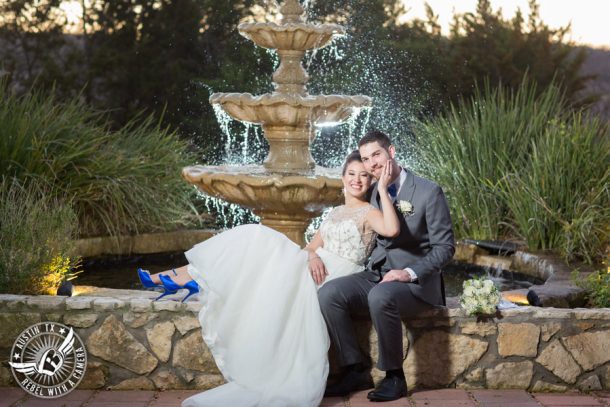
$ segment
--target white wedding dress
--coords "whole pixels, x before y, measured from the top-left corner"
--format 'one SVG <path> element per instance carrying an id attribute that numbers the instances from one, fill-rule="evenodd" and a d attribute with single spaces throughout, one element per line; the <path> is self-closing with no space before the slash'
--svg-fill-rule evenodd
<path id="1" fill-rule="evenodd" d="M 186 253 L 189 273 L 201 287 L 200 301 L 204 304 L 199 315 L 204 339 L 227 383 L 211 390 L 190 397 L 182 403 L 182 407 L 302 407 L 318 406 L 323 396 L 328 370 L 329 337 L 318 303 L 317 288 L 308 271 L 308 254 L 281 233 L 261 225 L 243 225 L 218 235 L 195 246 Z M 319 227 L 325 246 L 316 251 L 324 263 L 329 274 L 325 281 L 361 271 L 374 243 L 375 235 L 365 219 L 366 214 L 372 207 L 368 205 L 362 208 L 353 209 L 342 206 L 334 208 Z"/>

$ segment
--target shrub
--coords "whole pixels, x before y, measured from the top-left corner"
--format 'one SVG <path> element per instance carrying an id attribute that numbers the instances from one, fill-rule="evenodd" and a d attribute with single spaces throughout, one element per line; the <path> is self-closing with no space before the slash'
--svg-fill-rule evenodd
<path id="1" fill-rule="evenodd" d="M 585 289 L 587 293 L 587 297 L 590 305 L 600 308 L 606 308 L 610 307 L 610 267 L 607 267 L 606 270 L 601 269 L 588 275 L 584 278 L 577 272 L 573 274 L 573 278 L 577 285 Z"/>
<path id="2" fill-rule="evenodd" d="M 65 103 L 58 102 L 54 97 L 32 92 L 20 97 L 10 94 L 4 84 L 0 84 L 0 175 L 18 178 L 22 184 L 34 183 L 45 186 L 46 193 L 55 198 L 69 202 L 78 215 L 81 235 L 86 236 L 109 234 L 114 235 L 174 228 L 178 224 L 183 224 L 191 211 L 190 197 L 195 191 L 180 176 L 181 167 L 194 161 L 187 151 L 187 143 L 181 140 L 173 133 L 160 127 L 151 117 L 134 119 L 122 128 L 112 130 L 104 120 L 104 115 L 89 108 L 77 98 Z"/>
<path id="3" fill-rule="evenodd" d="M 39 188 L 32 185 L 25 187 L 15 181 L 3 178 L 0 183 L 0 292 L 20 294 L 54 294 L 58 286 L 70 272 L 75 262 L 71 256 L 72 240 L 76 234 L 76 215 L 70 206 L 57 200 Z"/>
<path id="4" fill-rule="evenodd" d="M 460 237 L 471 237 L 480 239 L 513 238 L 525 240 L 531 250 L 548 249 L 558 251 L 565 259 L 582 258 L 590 262 L 602 254 L 606 227 L 610 224 L 610 210 L 607 204 L 610 200 L 610 140 L 608 129 L 603 123 L 580 112 L 570 112 L 564 109 L 565 100 L 557 88 L 552 86 L 539 93 L 534 84 L 524 79 L 524 84 L 515 92 L 487 86 L 482 91 L 478 90 L 474 99 L 457 104 L 444 116 L 420 123 L 418 134 L 419 169 L 440 183 L 446 190 L 452 212 L 456 234 Z"/>

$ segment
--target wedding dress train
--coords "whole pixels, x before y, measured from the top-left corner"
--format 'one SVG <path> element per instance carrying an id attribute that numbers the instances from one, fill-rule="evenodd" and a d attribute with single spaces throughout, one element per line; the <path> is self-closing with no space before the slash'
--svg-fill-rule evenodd
<path id="1" fill-rule="evenodd" d="M 329 347 L 329 339 L 317 298 L 317 288 L 308 271 L 308 254 L 284 235 L 262 225 L 243 225 L 218 235 L 195 246 L 185 254 L 189 262 L 188 271 L 201 287 L 200 301 L 203 305 L 199 315 L 204 339 L 227 383 L 214 389 L 192 396 L 183 402 L 182 407 L 255 407 L 307 407 L 318 406 L 323 396 L 328 370 L 327 352 Z M 343 206 L 332 209 L 320 228 L 325 247 L 317 250 L 329 274 L 326 281 L 361 271 L 374 241 L 373 233 L 364 220 L 369 206 L 355 210 Z"/>

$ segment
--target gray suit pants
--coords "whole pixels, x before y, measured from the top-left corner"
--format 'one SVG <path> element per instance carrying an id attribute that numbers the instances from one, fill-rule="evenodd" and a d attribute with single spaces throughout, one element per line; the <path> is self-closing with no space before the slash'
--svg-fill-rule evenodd
<path id="1" fill-rule="evenodd" d="M 318 293 L 321 310 L 327 325 L 330 337 L 337 351 L 340 365 L 345 366 L 357 363 L 365 363 L 365 359 L 359 347 L 353 323 L 352 316 L 369 315 L 378 336 L 379 356 L 377 367 L 383 371 L 401 369 L 403 361 L 402 330 L 402 319 L 409 319 L 424 311 L 434 307 L 413 295 L 409 286 L 413 283 L 393 282 L 376 283 L 367 279 L 365 273 L 360 273 L 354 275 L 338 278 L 329 282 L 321 287 Z"/>

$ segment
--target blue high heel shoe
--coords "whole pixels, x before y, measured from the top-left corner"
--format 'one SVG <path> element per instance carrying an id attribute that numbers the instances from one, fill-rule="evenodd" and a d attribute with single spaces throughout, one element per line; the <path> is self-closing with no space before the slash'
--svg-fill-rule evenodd
<path id="1" fill-rule="evenodd" d="M 176 283 L 168 277 L 164 275 L 160 275 L 161 282 L 165 289 L 175 292 L 181 289 L 188 289 L 188 294 L 183 298 L 182 302 L 184 302 L 192 295 L 199 292 L 199 287 L 197 283 L 193 280 L 190 281 L 183 285 L 180 285 Z"/>
<path id="2" fill-rule="evenodd" d="M 162 284 L 158 284 L 153 282 L 148 271 L 138 268 L 137 271 L 140 281 L 144 287 L 149 288 L 154 288 L 159 287 L 163 288 L 164 292 L 158 297 L 153 301 L 156 301 L 170 294 L 174 294 L 178 291 L 169 289 Z M 176 276 L 177 275 L 176 271 L 172 270 Z M 160 277 L 164 277 L 164 275 L 160 275 Z"/>

